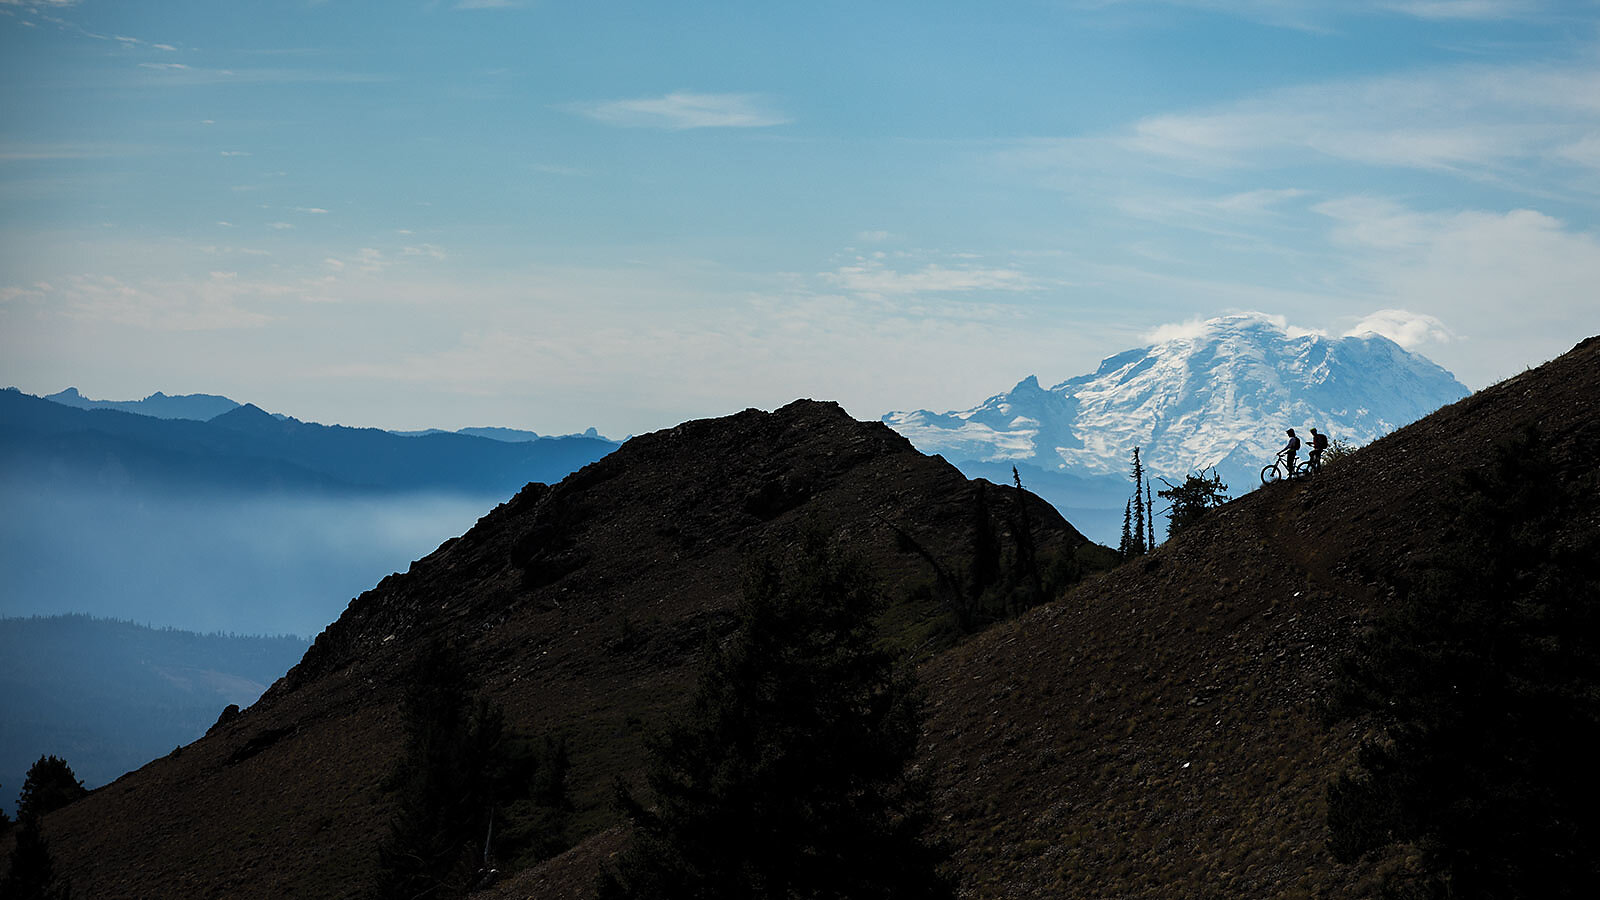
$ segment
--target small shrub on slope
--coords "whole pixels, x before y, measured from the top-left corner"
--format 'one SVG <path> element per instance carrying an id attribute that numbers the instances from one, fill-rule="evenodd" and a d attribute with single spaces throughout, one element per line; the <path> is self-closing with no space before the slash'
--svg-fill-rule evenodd
<path id="1" fill-rule="evenodd" d="M 1213 468 L 1188 475 L 1182 484 L 1174 485 L 1162 479 L 1169 489 L 1157 492 L 1157 496 L 1169 501 L 1169 534 L 1176 534 L 1198 521 L 1211 509 L 1218 507 L 1229 500 L 1227 484 L 1221 481 L 1219 474 Z"/>

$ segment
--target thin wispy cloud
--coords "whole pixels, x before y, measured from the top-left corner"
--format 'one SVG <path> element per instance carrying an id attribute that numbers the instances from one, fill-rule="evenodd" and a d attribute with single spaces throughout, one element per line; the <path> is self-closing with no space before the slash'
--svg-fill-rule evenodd
<path id="1" fill-rule="evenodd" d="M 260 257 L 272 256 L 270 251 L 255 248 L 209 245 L 198 247 L 201 252 L 211 256 L 221 256 L 238 255 Z"/>
<path id="2" fill-rule="evenodd" d="M 441 247 L 429 243 L 425 243 L 417 246 L 405 246 L 402 251 L 403 255 L 413 257 L 424 257 L 439 260 L 447 260 L 447 254 Z"/>
<path id="3" fill-rule="evenodd" d="M 1213 194 L 1195 196 L 1168 191 L 1123 196 L 1114 200 L 1114 206 L 1120 213 L 1140 221 L 1180 227 L 1216 235 L 1247 237 L 1255 227 L 1281 225 L 1286 216 L 1301 211 L 1310 192 L 1300 188 L 1260 188 L 1218 196 Z"/>
<path id="4" fill-rule="evenodd" d="M 193 67 L 185 64 L 147 62 L 137 64 L 141 68 L 162 73 L 160 78 L 152 76 L 141 84 L 160 87 L 293 85 L 304 84 L 384 84 L 394 80 L 392 76 L 372 73 L 303 69 L 265 68 L 242 68 L 234 69 Z"/>
<path id="5" fill-rule="evenodd" d="M 42 299 L 48 291 L 52 289 L 48 283 L 41 282 L 31 286 L 14 286 L 0 287 L 0 303 L 6 303 L 24 300 L 33 300 Z"/>
<path id="6" fill-rule="evenodd" d="M 1582 64 L 1566 68 L 1543 66 L 1474 66 L 1288 88 L 1213 110 L 1157 116 L 1141 120 L 1119 144 L 1136 152 L 1212 167 L 1265 166 L 1303 161 L 1308 151 L 1323 158 L 1358 164 L 1459 172 L 1500 173 L 1526 163 L 1573 161 L 1568 149 L 1592 138 L 1600 127 L 1600 67 Z"/>
<path id="7" fill-rule="evenodd" d="M 326 208 L 313 207 L 293 207 L 291 211 L 313 215 L 325 215 L 329 212 Z"/>
<path id="8" fill-rule="evenodd" d="M 1333 27 L 1339 21 L 1358 17 L 1401 16 L 1425 20 L 1492 21 L 1536 18 L 1560 14 L 1554 0 L 1070 0 L 1072 6 L 1085 11 L 1100 11 L 1122 7 L 1137 8 L 1181 7 L 1234 16 L 1243 19 L 1281 27 L 1319 31 Z"/>
<path id="9" fill-rule="evenodd" d="M 681 130 L 701 128 L 756 128 L 777 126 L 791 122 L 791 118 L 769 109 L 764 96 L 746 93 L 714 94 L 675 92 L 661 97 L 630 99 L 574 104 L 569 108 L 593 120 L 616 126 Z"/>
<path id="10" fill-rule="evenodd" d="M 128 155 L 140 151 L 136 148 L 83 144 L 0 144 L 0 162 L 7 161 L 61 160 L 80 159 L 100 159 Z"/>
<path id="11" fill-rule="evenodd" d="M 1264 214 L 1274 212 L 1284 204 L 1306 196 L 1307 191 L 1294 188 L 1285 189 L 1258 189 L 1229 195 L 1215 200 L 1215 207 L 1236 214 Z"/>
<path id="12" fill-rule="evenodd" d="M 969 266 L 948 266 L 937 263 L 930 263 L 909 271 L 901 271 L 874 257 L 858 259 L 822 276 L 825 282 L 849 292 L 871 297 L 929 294 L 960 294 L 991 291 L 1016 292 L 1036 290 L 1038 286 L 1036 281 L 1016 268 Z"/>
<path id="13" fill-rule="evenodd" d="M 1432 20 L 1473 20 L 1486 21 L 1520 19 L 1545 14 L 1553 11 L 1548 5 L 1534 0 L 1402 0 L 1398 2 L 1380 3 L 1381 7 L 1391 11 L 1418 18 Z"/>
<path id="14" fill-rule="evenodd" d="M 591 174 L 590 170 L 578 167 L 543 163 L 536 163 L 531 166 L 532 170 L 541 173 L 569 177 L 583 177 Z"/>
<path id="15" fill-rule="evenodd" d="M 202 279 L 179 282 L 134 282 L 107 275 L 74 275 L 64 279 L 47 292 L 49 301 L 69 319 L 132 326 L 154 331 L 213 331 L 260 327 L 270 323 L 272 316 L 254 307 L 288 293 L 282 286 L 241 280 L 235 272 L 214 271 Z"/>

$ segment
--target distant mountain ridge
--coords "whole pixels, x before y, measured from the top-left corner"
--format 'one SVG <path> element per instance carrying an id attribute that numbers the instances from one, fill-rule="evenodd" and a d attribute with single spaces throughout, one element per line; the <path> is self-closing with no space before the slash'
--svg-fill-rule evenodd
<path id="1" fill-rule="evenodd" d="M 522 443 L 550 437 L 580 437 L 604 440 L 611 440 L 599 434 L 596 428 L 591 427 L 582 432 L 563 435 L 543 435 L 529 430 L 492 426 L 477 426 L 457 429 L 453 431 L 433 428 L 420 430 L 391 430 L 390 433 L 406 437 L 423 437 L 436 434 L 455 434 L 479 437 L 511 443 Z"/>
<path id="2" fill-rule="evenodd" d="M 882 419 L 925 452 L 942 454 L 968 473 L 993 477 L 1015 465 L 1044 483 L 1032 485 L 1058 504 L 1094 505 L 1095 496 L 1124 486 L 1135 445 L 1149 473 L 1175 480 L 1201 468 L 1216 467 L 1237 494 L 1259 485 L 1256 475 L 1286 441 L 1285 430 L 1293 426 L 1303 438 L 1312 426 L 1354 445 L 1366 444 L 1469 394 L 1447 370 L 1375 333 L 1336 338 L 1290 329 L 1274 317 L 1252 313 L 1213 318 L 1168 339 L 1107 357 L 1093 373 L 1074 377 L 1047 389 L 1034 376 L 968 410 L 940 413 L 924 410 L 887 413 Z M 1052 494 L 1049 481 L 1064 475 L 1078 482 Z"/>
<path id="3" fill-rule="evenodd" d="M 12 390 L 0 391 L 0 456 L 17 469 L 47 471 L 69 478 L 74 470 L 86 478 L 281 490 L 294 487 L 367 490 L 448 490 L 508 496 L 530 481 L 554 481 L 615 449 L 617 442 L 587 437 L 543 438 L 515 443 L 472 435 L 444 433 L 408 438 L 379 429 L 321 425 L 269 413 L 252 404 L 237 405 L 206 421 L 153 417 L 109 407 L 77 408 Z"/>
<path id="4" fill-rule="evenodd" d="M 54 394 L 40 395 L 41 399 L 80 409 L 112 409 L 156 418 L 207 421 L 245 405 L 226 396 L 207 394 L 168 395 L 158 391 L 140 400 L 123 401 L 88 399 L 74 386 Z M 548 437 L 582 437 L 610 441 L 592 426 L 584 431 L 563 435 L 543 435 L 530 430 L 496 426 L 474 426 L 451 430 L 432 428 L 416 430 L 388 430 L 394 435 L 408 437 L 418 437 L 439 434 L 457 434 L 513 443 L 528 442 Z M 273 413 L 274 418 L 290 418 L 285 415 Z M 19 389 L 12 387 L 4 390 L 22 393 Z"/>
<path id="5" fill-rule="evenodd" d="M 96 400 L 84 397 L 75 387 L 69 387 L 62 391 L 41 398 L 80 409 L 111 409 L 163 419 L 186 419 L 206 421 L 238 407 L 239 403 L 224 396 L 207 394 L 194 394 L 170 396 L 158 391 L 141 400 L 127 401 Z"/>

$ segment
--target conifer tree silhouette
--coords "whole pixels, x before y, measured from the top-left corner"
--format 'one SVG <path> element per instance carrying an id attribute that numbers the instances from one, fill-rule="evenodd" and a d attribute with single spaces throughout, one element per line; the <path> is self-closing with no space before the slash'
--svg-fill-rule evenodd
<path id="1" fill-rule="evenodd" d="M 622 899 L 787 900 L 791 898 L 949 898 L 951 889 L 936 871 L 941 855 L 921 838 L 928 823 L 920 784 L 907 773 L 920 735 L 920 705 L 908 671 L 878 645 L 872 619 L 882 600 L 863 567 L 812 536 L 793 560 L 759 562 L 747 582 L 738 630 L 725 646 L 712 649 L 687 720 L 651 739 L 647 779 L 653 798 L 649 806 L 622 789 L 618 798 L 634 826 L 633 842 L 601 883 L 602 900 Z"/>

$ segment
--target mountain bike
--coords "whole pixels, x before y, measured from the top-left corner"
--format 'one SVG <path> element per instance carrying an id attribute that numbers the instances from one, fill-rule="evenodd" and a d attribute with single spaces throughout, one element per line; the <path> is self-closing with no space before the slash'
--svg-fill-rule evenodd
<path id="1" fill-rule="evenodd" d="M 1297 461 L 1292 473 L 1289 471 L 1285 452 L 1280 450 L 1274 463 L 1263 468 L 1261 472 L 1261 479 L 1263 484 L 1270 484 L 1285 478 L 1305 478 L 1314 472 L 1309 461 Z"/>

